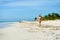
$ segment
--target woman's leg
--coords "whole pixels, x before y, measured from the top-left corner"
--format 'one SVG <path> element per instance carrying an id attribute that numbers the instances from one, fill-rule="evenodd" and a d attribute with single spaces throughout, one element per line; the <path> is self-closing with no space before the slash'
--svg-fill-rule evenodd
<path id="1" fill-rule="evenodd" d="M 41 27 L 41 20 L 39 23 L 39 27 Z"/>

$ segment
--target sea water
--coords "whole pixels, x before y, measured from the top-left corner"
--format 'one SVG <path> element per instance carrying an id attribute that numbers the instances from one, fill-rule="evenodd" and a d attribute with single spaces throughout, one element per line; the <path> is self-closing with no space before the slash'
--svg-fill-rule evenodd
<path id="1" fill-rule="evenodd" d="M 0 22 L 0 28 L 4 28 L 11 27 L 9 26 L 15 22 Z"/>

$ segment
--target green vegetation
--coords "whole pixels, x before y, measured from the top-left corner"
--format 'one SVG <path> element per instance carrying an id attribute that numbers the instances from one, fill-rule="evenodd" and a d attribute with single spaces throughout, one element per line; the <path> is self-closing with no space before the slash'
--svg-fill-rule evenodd
<path id="1" fill-rule="evenodd" d="M 44 16 L 43 19 L 44 20 L 53 20 L 60 19 L 60 14 L 56 13 L 49 13 L 49 14 Z"/>
<path id="2" fill-rule="evenodd" d="M 60 19 L 60 14 L 56 13 L 50 13 L 42 17 L 42 20 L 55 20 Z M 37 19 L 37 17 L 35 17 L 34 20 L 35 22 Z"/>
<path id="3" fill-rule="evenodd" d="M 35 17 L 34 20 L 35 22 L 37 19 L 37 17 Z"/>

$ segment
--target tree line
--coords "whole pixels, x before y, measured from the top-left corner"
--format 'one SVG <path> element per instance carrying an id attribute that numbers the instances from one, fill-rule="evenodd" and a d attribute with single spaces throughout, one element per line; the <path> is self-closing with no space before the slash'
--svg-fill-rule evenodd
<path id="1" fill-rule="evenodd" d="M 56 13 L 50 13 L 42 17 L 42 20 L 53 20 L 60 19 L 60 14 Z M 34 20 L 37 20 L 37 17 L 35 17 Z"/>

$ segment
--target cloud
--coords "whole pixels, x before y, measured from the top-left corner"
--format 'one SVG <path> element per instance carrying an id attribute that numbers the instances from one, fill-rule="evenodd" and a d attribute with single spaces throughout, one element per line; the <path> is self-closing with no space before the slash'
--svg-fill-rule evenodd
<path id="1" fill-rule="evenodd" d="M 4 9 L 6 9 L 13 8 L 11 9 L 15 8 L 16 9 L 20 7 L 20 10 L 22 8 L 23 9 L 27 7 L 32 7 L 30 8 L 36 9 L 45 8 L 43 9 L 47 8 L 51 7 L 49 8 L 53 7 L 57 7 L 58 6 L 59 8 L 60 4 L 59 6 L 60 1 L 55 1 L 57 0 L 53 1 L 55 0 L 51 1 L 53 0 L 46 1 L 48 0 L 43 1 L 45 0 L 40 1 L 42 0 L 37 0 L 33 1 L 35 0 L 31 1 L 33 0 L 27 0 L 29 1 L 25 0 L 27 1 L 22 0 L 24 1 L 20 0 L 12 0 L 12 2 L 9 2 L 2 5 Z"/>
<path id="2" fill-rule="evenodd" d="M 60 2 L 60 1 L 49 1 L 45 0 L 47 1 L 41 0 L 43 1 L 39 0 L 31 1 L 33 0 L 26 1 L 28 0 L 24 1 L 24 0 L 23 1 L 19 0 L 12 0 L 14 1 L 9 2 L 11 1 L 7 2 L 3 2 L 7 4 L 2 4 L 2 6 L 12 7 L 25 6 L 38 6 L 43 7 L 41 6 L 46 6 L 49 5 L 47 6 L 53 5 L 51 6 L 55 5 Z"/>
<path id="3" fill-rule="evenodd" d="M 39 4 L 37 2 L 27 1 L 19 2 L 21 1 L 17 2 L 13 2 L 6 4 L 3 5 L 6 6 L 15 7 L 18 6 L 37 6 Z"/>

